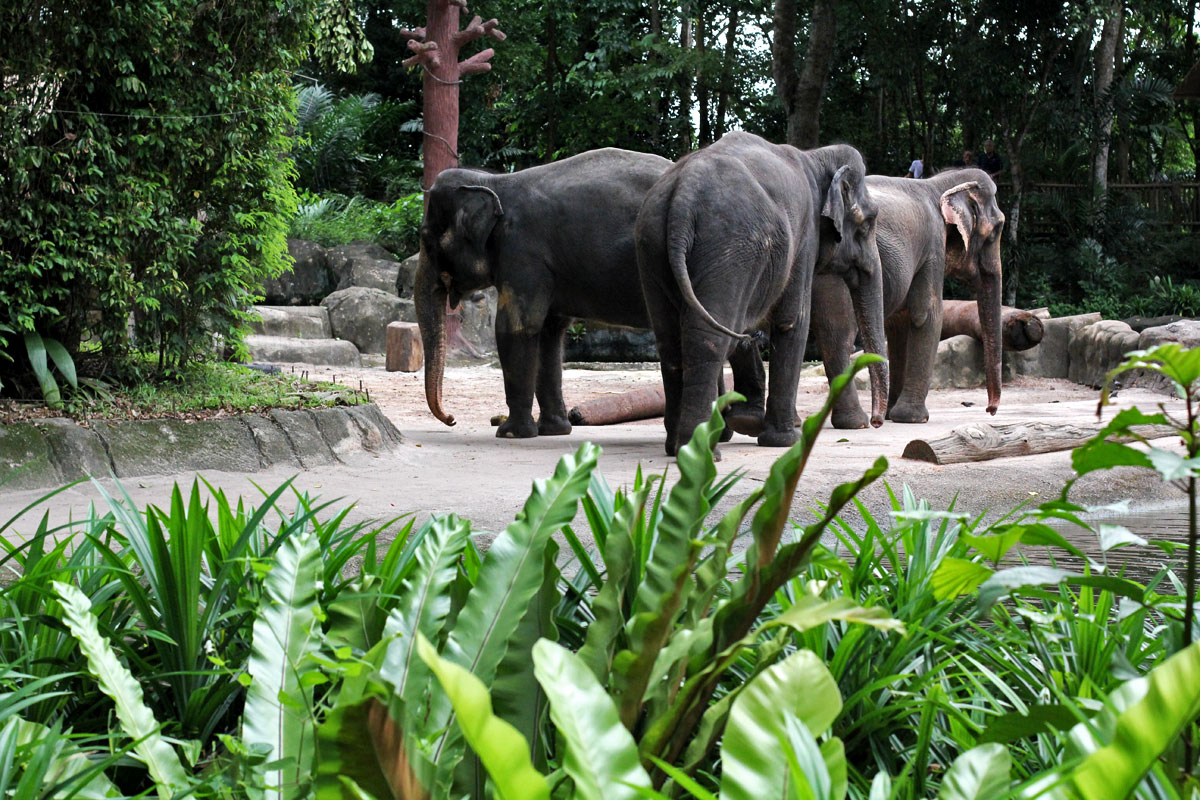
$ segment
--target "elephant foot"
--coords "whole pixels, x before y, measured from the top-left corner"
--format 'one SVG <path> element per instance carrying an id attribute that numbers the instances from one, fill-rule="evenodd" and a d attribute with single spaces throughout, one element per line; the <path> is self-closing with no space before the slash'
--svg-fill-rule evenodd
<path id="1" fill-rule="evenodd" d="M 887 419 L 899 423 L 906 423 L 915 424 L 926 423 L 930 417 L 927 409 L 923 403 L 919 404 L 913 404 L 900 402 L 890 408 L 887 415 Z"/>
<path id="2" fill-rule="evenodd" d="M 537 434 L 545 436 L 569 435 L 572 431 L 572 426 L 567 418 L 542 414 L 539 418 L 537 426 Z"/>
<path id="3" fill-rule="evenodd" d="M 720 442 L 727 442 L 731 440 L 734 432 L 727 422 L 725 426 L 722 430 L 719 439 Z"/>
<path id="4" fill-rule="evenodd" d="M 496 438 L 519 439 L 538 437 L 538 426 L 531 417 L 526 419 L 516 419 L 510 417 L 497 428 Z"/>
<path id="5" fill-rule="evenodd" d="M 868 427 L 869 422 L 867 414 L 860 408 L 855 408 L 852 410 L 845 410 L 835 407 L 832 412 L 831 417 L 831 421 L 834 428 L 846 430 L 855 429 L 860 429 Z"/>
<path id="6" fill-rule="evenodd" d="M 757 442 L 759 446 L 768 447 L 789 447 L 796 443 L 799 438 L 794 428 L 781 431 L 777 430 L 764 430 L 757 438 Z"/>
<path id="7" fill-rule="evenodd" d="M 724 416 L 726 427 L 737 433 L 748 436 L 755 437 L 761 434 L 765 428 L 764 413 L 762 407 L 755 407 L 745 403 L 736 403 L 730 405 L 725 411 Z"/>

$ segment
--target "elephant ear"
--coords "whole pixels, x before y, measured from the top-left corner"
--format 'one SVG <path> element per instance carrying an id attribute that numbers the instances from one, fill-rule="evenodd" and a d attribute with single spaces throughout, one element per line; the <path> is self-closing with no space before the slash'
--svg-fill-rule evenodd
<path id="1" fill-rule="evenodd" d="M 976 232 L 978 206 L 974 196 L 980 187 L 977 182 L 972 181 L 952 187 L 941 195 L 940 206 L 945 224 L 956 228 L 962 243 L 962 249 L 965 253 L 971 250 L 973 236 Z M 948 242 L 948 247 L 953 247 L 952 243 Z"/>
<path id="2" fill-rule="evenodd" d="M 463 237 L 475 247 L 482 248 L 485 244 L 499 218 L 504 214 L 502 205 L 498 196 L 492 189 L 479 185 L 465 185 L 457 189 L 457 209 L 455 217 L 456 234 Z"/>
<path id="3" fill-rule="evenodd" d="M 839 241 L 844 237 L 846 216 L 845 201 L 845 194 L 849 188 L 849 165 L 842 165 L 834 174 L 827 191 L 824 205 L 822 209 L 822 216 L 831 221 Z"/>

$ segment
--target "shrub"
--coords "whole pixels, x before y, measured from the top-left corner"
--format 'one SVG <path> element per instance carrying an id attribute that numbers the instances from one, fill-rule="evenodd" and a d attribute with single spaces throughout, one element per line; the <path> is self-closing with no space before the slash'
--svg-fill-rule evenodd
<path id="1" fill-rule="evenodd" d="M 291 224 L 289 236 L 316 242 L 326 247 L 364 240 L 376 242 L 401 258 L 416 252 L 419 247 L 419 231 L 423 209 L 423 195 L 418 192 L 400 198 L 389 204 L 372 201 L 361 196 L 347 197 L 333 194 L 320 197 L 306 193 Z"/>

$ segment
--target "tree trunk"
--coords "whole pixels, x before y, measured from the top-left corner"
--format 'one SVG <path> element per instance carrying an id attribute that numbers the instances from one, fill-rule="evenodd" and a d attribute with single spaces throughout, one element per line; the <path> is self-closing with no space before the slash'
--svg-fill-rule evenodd
<path id="1" fill-rule="evenodd" d="M 558 104 L 554 98 L 558 81 L 558 73 L 559 67 L 557 55 L 558 32 L 557 27 L 558 5 L 547 5 L 546 10 L 546 58 L 544 68 L 544 78 L 547 88 L 551 92 L 546 129 L 546 145 L 545 162 L 553 161 L 557 148 L 557 130 Z"/>
<path id="2" fill-rule="evenodd" d="M 836 37 L 836 12 L 833 0 L 814 0 L 808 46 L 802 70 L 796 70 L 796 46 L 797 10 L 795 0 L 776 0 L 774 8 L 774 33 L 772 45 L 772 70 L 778 92 L 787 114 L 787 143 L 805 150 L 819 145 L 819 110 L 832 60 Z"/>
<path id="3" fill-rule="evenodd" d="M 710 108 L 710 97 L 708 77 L 704 68 L 704 60 L 707 53 L 708 17 L 709 10 L 707 3 L 700 3 L 698 7 L 696 28 L 695 45 L 700 61 L 700 66 L 696 72 L 696 93 L 699 120 L 698 131 L 698 145 L 703 146 L 712 142 L 711 122 L 709 114 Z"/>
<path id="4" fill-rule="evenodd" d="M 693 81 L 691 71 L 685 68 L 681 73 L 680 86 L 679 119 L 683 153 L 689 152 L 692 148 L 692 132 L 691 117 Z M 689 4 L 685 3 L 681 10 L 680 32 L 679 36 L 680 46 L 685 53 L 693 47 L 692 34 L 692 20 Z"/>
<path id="5" fill-rule="evenodd" d="M 1016 248 L 1020 243 L 1019 232 L 1021 205 L 1023 194 L 1023 165 L 1020 151 L 1021 139 L 1010 135 L 1005 137 L 1009 160 L 1009 172 L 1012 188 L 1012 201 L 1006 220 L 1006 234 L 1012 247 Z M 1004 270 L 1003 283 L 1003 303 L 1015 307 L 1019 278 L 1018 261 L 1010 259 Z"/>
<path id="6" fill-rule="evenodd" d="M 739 8 L 735 6 L 730 10 L 724 50 L 724 55 L 718 97 L 716 116 L 715 137 L 719 139 L 726 131 L 726 119 L 732 87 L 732 77 L 734 60 L 736 56 L 736 48 L 737 28 L 739 13 Z"/>
<path id="7" fill-rule="evenodd" d="M 1107 195 L 1108 175 L 1108 161 L 1113 120 L 1113 106 L 1109 94 L 1113 83 L 1115 56 L 1121 38 L 1124 11 L 1123 0 L 1116 0 L 1110 6 L 1104 22 L 1095 58 L 1094 99 L 1099 123 L 1092 167 L 1093 196 L 1098 199 Z"/>

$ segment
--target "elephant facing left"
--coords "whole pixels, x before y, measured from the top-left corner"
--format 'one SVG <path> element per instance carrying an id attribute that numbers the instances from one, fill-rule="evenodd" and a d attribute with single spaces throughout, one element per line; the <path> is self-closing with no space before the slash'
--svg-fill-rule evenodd
<path id="1" fill-rule="evenodd" d="M 637 328 L 649 327 L 636 264 L 634 225 L 643 197 L 672 162 L 657 156 L 607 147 L 511 174 L 493 174 L 465 169 L 448 169 L 439 175 L 429 193 L 421 234 L 420 262 L 414 286 L 414 301 L 426 355 L 425 390 L 430 411 L 440 420 L 452 426 L 455 419 L 442 409 L 442 391 L 446 353 L 446 307 L 473 291 L 494 285 L 498 290 L 496 337 L 509 414 L 496 433 L 499 438 L 516 438 L 568 434 L 571 429 L 562 395 L 562 362 L 565 331 L 575 318 Z M 531 411 L 535 393 L 541 413 L 536 422 Z"/>

